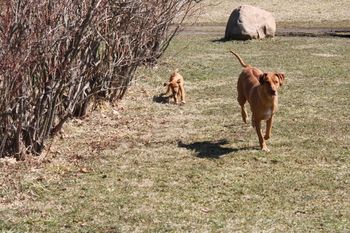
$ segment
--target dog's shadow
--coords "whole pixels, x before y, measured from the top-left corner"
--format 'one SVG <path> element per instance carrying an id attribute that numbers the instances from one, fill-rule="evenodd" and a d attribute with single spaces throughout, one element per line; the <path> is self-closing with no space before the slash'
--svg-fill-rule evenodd
<path id="1" fill-rule="evenodd" d="M 165 104 L 170 102 L 170 97 L 172 96 L 166 96 L 162 94 L 155 96 L 153 96 L 153 101 L 157 103 Z"/>
<path id="2" fill-rule="evenodd" d="M 224 147 L 222 146 L 226 145 L 230 143 L 225 139 L 220 139 L 222 140 L 212 141 L 208 141 L 196 142 L 188 144 L 186 144 L 181 141 L 178 142 L 178 146 L 182 148 L 185 148 L 196 152 L 196 156 L 200 158 L 210 158 L 217 159 L 222 157 L 228 154 L 244 150 L 255 149 L 253 148 L 230 148 Z"/>

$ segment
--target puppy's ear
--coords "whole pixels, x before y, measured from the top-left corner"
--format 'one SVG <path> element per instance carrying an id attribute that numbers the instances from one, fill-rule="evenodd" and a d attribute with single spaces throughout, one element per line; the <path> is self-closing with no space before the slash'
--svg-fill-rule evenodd
<path id="1" fill-rule="evenodd" d="M 283 85 L 285 78 L 285 74 L 281 73 L 276 73 L 277 78 L 278 77 L 280 85 L 281 87 Z"/>
<path id="2" fill-rule="evenodd" d="M 264 73 L 259 76 L 259 81 L 262 86 L 264 83 L 265 83 L 267 75 L 267 73 Z"/>

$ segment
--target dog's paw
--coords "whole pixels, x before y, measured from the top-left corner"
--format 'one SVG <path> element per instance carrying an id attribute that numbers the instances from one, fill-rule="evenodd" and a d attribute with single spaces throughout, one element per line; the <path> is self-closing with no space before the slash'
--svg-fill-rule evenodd
<path id="1" fill-rule="evenodd" d="M 262 151 L 266 152 L 270 152 L 270 150 L 266 147 L 268 146 L 263 146 Z"/>

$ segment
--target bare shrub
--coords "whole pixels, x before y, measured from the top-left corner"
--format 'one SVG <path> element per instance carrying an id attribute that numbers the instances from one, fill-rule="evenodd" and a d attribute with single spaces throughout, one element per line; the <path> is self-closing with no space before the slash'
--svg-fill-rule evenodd
<path id="1" fill-rule="evenodd" d="M 108 1 L 100 13 L 100 17 L 94 29 L 97 36 L 98 52 L 99 58 L 104 59 L 99 70 L 99 74 L 95 78 L 95 83 L 105 88 L 104 96 L 111 101 L 114 101 L 122 98 L 134 76 L 136 69 L 141 65 L 147 65 L 152 66 L 167 48 L 171 40 L 177 31 L 184 18 L 191 12 L 194 0 L 147 0 L 149 1 L 136 0 L 132 1 Z M 175 19 L 178 23 L 171 31 L 169 29 Z"/>
<path id="2" fill-rule="evenodd" d="M 193 6 L 194 0 L 84 0 L 80 1 L 60 0 L 3 0 L 1 4 L 0 23 L 0 157 L 7 155 L 15 155 L 17 159 L 22 159 L 24 155 L 29 153 L 36 154 L 41 153 L 47 139 L 58 132 L 66 121 L 73 116 L 84 116 L 90 101 L 94 98 L 101 97 L 111 101 L 116 101 L 123 97 L 134 76 L 136 69 L 141 65 L 153 65 L 162 54 L 169 44 L 178 27 L 169 30 L 170 25 L 175 19 L 181 23 Z"/>

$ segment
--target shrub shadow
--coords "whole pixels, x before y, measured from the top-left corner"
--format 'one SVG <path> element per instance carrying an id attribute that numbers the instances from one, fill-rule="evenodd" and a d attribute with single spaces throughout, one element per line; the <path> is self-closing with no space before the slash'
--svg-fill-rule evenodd
<path id="1" fill-rule="evenodd" d="M 256 149 L 255 147 L 239 148 L 230 148 L 222 147 L 223 145 L 227 145 L 229 140 L 223 139 L 220 140 L 216 141 L 208 141 L 196 142 L 188 144 L 186 144 L 181 141 L 178 142 L 178 146 L 182 148 L 185 148 L 189 150 L 195 151 L 197 155 L 196 156 L 200 158 L 209 158 L 218 159 L 230 153 L 236 152 L 244 150 Z"/>

